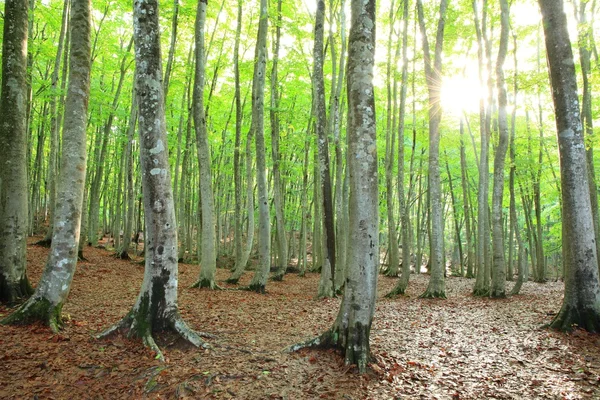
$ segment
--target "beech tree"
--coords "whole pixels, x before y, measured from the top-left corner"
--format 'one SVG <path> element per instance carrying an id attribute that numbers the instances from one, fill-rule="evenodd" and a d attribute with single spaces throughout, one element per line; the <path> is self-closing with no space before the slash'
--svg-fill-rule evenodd
<path id="1" fill-rule="evenodd" d="M 28 199 L 26 105 L 27 101 L 27 60 L 28 16 L 28 2 L 21 0 L 7 0 L 5 4 L 3 41 L 2 46 L 2 78 L 0 98 L 0 145 L 3 155 L 0 161 L 0 300 L 11 303 L 22 297 L 29 296 L 33 291 L 29 283 L 26 272 L 26 255 L 28 220 Z"/>
<path id="2" fill-rule="evenodd" d="M 69 77 L 69 85 L 66 99 L 60 174 L 57 181 L 57 191 L 51 247 L 43 274 L 33 295 L 14 312 L 1 322 L 5 324 L 14 323 L 29 323 L 35 321 L 41 321 L 49 326 L 56 333 L 62 325 L 61 311 L 69 293 L 77 262 L 79 236 L 86 168 L 86 131 L 90 76 L 90 0 L 74 0 L 72 4 L 71 19 L 71 43 Z"/>
<path id="3" fill-rule="evenodd" d="M 193 115 L 196 135 L 199 170 L 199 180 L 201 208 L 201 266 L 199 279 L 193 286 L 214 289 L 218 287 L 215 282 L 216 264 L 216 246 L 215 211 L 213 195 L 210 153 L 207 132 L 204 106 L 205 64 L 204 31 L 206 16 L 207 0 L 198 1 L 195 31 L 195 76 L 193 110 Z"/>
<path id="4" fill-rule="evenodd" d="M 188 327 L 179 314 L 177 298 L 178 279 L 177 242 L 177 228 L 169 167 L 162 79 L 158 0 L 135 0 L 133 16 L 136 66 L 135 83 L 139 115 L 140 162 L 142 171 L 143 199 L 146 230 L 145 235 L 145 269 L 141 290 L 133 307 L 123 319 L 99 335 L 99 337 L 106 337 L 118 331 L 126 332 L 128 336 L 137 336 L 162 359 L 162 354 L 153 338 L 153 333 L 165 330 L 173 331 L 195 346 L 208 346 L 199 335 Z"/>
<path id="5" fill-rule="evenodd" d="M 565 265 L 565 292 L 562 308 L 549 326 L 559 330 L 571 330 L 576 326 L 592 332 L 600 332 L 600 286 L 598 280 L 598 267 L 595 238 L 588 181 L 589 177 L 586 162 L 586 151 L 580 114 L 574 59 L 562 0 L 539 0 L 542 15 L 552 94 L 555 110 L 556 125 L 560 159 L 563 233 L 562 240 L 563 261 Z"/>
<path id="6" fill-rule="evenodd" d="M 361 373 L 366 372 L 367 364 L 371 358 L 369 341 L 371 325 L 374 314 L 379 263 L 379 241 L 378 186 L 375 106 L 373 83 L 373 71 L 375 55 L 375 0 L 351 0 L 351 24 L 348 47 L 347 82 L 348 118 L 348 145 L 347 162 L 349 173 L 349 220 L 346 279 L 342 301 L 337 318 L 332 327 L 320 336 L 307 342 L 292 346 L 288 349 L 294 351 L 307 346 L 336 347 L 342 350 L 347 365 L 356 364 Z"/>

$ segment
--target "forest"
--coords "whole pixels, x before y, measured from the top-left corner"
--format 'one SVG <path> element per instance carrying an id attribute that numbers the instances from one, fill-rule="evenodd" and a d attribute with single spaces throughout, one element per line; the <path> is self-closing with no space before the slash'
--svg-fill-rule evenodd
<path id="1" fill-rule="evenodd" d="M 168 2 L 153 0 L 0 0 L 2 47 L 0 119 L 0 398 L 89 398 L 595 398 L 600 395 L 600 224 L 595 154 L 599 108 L 600 60 L 595 40 L 599 31 L 596 0 L 284 0 Z"/>

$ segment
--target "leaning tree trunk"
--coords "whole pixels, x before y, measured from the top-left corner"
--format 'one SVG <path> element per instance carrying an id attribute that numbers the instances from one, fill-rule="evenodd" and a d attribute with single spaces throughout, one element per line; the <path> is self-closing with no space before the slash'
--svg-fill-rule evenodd
<path id="1" fill-rule="evenodd" d="M 445 17 L 448 1 L 441 0 L 439 9 L 440 15 L 438 22 L 435 49 L 435 55 L 433 69 L 432 65 L 424 19 L 422 1 L 418 0 L 417 5 L 419 17 L 419 23 L 422 36 L 425 68 L 429 95 L 429 160 L 428 183 L 431 228 L 430 239 L 430 255 L 431 275 L 428 287 L 421 296 L 427 298 L 445 298 L 445 267 L 443 249 L 443 208 L 442 203 L 439 158 L 439 146 L 440 138 L 439 127 L 441 120 L 441 111 L 440 101 L 441 91 L 439 85 L 441 81 L 443 37 L 444 33 Z"/>
<path id="2" fill-rule="evenodd" d="M 61 162 L 61 172 L 57 182 L 57 198 L 54 216 L 54 225 L 51 248 L 43 275 L 33 295 L 13 313 L 1 323 L 27 323 L 35 321 L 41 321 L 49 325 L 54 332 L 58 331 L 62 324 L 61 315 L 62 307 L 68 296 L 77 261 L 79 234 L 86 169 L 86 131 L 89 90 L 90 60 L 90 0 L 73 0 L 71 22 L 72 36 L 70 56 L 69 83 L 65 107 L 65 117 L 63 131 L 63 148 Z"/>
<path id="3" fill-rule="evenodd" d="M 136 65 L 135 82 L 139 111 L 139 132 L 145 223 L 145 271 L 141 289 L 137 299 L 129 313 L 119 322 L 102 333 L 101 338 L 120 330 L 127 332 L 128 336 L 137 336 L 162 359 L 162 354 L 152 337 L 155 332 L 166 330 L 174 331 L 193 345 L 207 347 L 196 332 L 189 329 L 179 314 L 177 300 L 178 275 L 177 252 L 177 228 L 170 176 L 163 94 L 158 8 L 158 0 L 135 0 L 134 5 L 134 29 Z"/>
<path id="4" fill-rule="evenodd" d="M 504 170 L 508 142 L 507 94 L 503 66 L 506 56 L 508 44 L 509 16 L 509 6 L 507 0 L 500 0 L 501 10 L 501 32 L 499 49 L 496 66 L 496 82 L 498 93 L 498 102 L 499 110 L 498 114 L 499 140 L 494 161 L 494 178 L 492 204 L 492 237 L 493 253 L 492 280 L 490 296 L 494 298 L 506 298 L 505 284 L 506 280 L 505 264 L 505 255 L 502 218 L 503 212 Z"/>
<path id="5" fill-rule="evenodd" d="M 259 233 L 258 242 L 259 264 L 249 285 L 249 289 L 260 293 L 264 293 L 270 270 L 270 218 L 266 172 L 266 154 L 264 138 L 264 91 L 266 67 L 266 39 L 268 23 L 268 9 L 266 0 L 260 0 L 260 10 L 258 34 L 254 59 L 255 63 L 252 93 L 252 124 L 255 129 L 256 160 L 259 216 Z"/>
<path id="6" fill-rule="evenodd" d="M 206 287 L 212 289 L 218 288 L 215 282 L 216 266 L 216 240 L 215 211 L 213 195 L 211 169 L 211 161 L 206 124 L 204 105 L 204 73 L 205 69 L 204 28 L 206 17 L 207 0 L 198 1 L 195 31 L 195 76 L 193 108 L 193 115 L 196 135 L 200 183 L 199 181 L 201 208 L 201 266 L 199 279 L 192 287 Z"/>
<path id="7" fill-rule="evenodd" d="M 347 275 L 343 298 L 337 318 L 332 328 L 311 341 L 293 346 L 289 350 L 295 350 L 308 346 L 341 347 L 344 354 L 346 365 L 356 364 L 361 373 L 366 372 L 368 362 L 371 358 L 369 339 L 371 326 L 374 313 L 379 262 L 378 199 L 378 188 L 376 127 L 374 93 L 372 84 L 375 46 L 375 1 L 352 0 L 352 13 L 349 46 L 347 77 L 348 113 L 348 136 L 349 144 L 347 162 L 350 178 L 349 213 L 350 218 L 348 232 L 349 238 Z"/>
<path id="8" fill-rule="evenodd" d="M 26 274 L 26 255 L 28 220 L 27 143 L 26 115 L 27 103 L 27 48 L 28 26 L 28 2 L 23 0 L 7 0 L 5 4 L 4 31 L 2 50 L 2 79 L 0 103 L 0 145 L 3 155 L 0 161 L 0 301 L 12 303 L 18 299 L 29 295 L 33 292 Z"/>
<path id="9" fill-rule="evenodd" d="M 600 329 L 600 288 L 598 280 L 598 267 L 589 190 L 586 157 L 582 126 L 579 115 L 579 104 L 574 62 L 562 0 L 540 0 L 548 59 L 550 78 L 555 111 L 560 160 L 562 189 L 563 234 L 562 243 L 565 272 L 565 291 L 562 308 L 549 326 L 561 330 L 571 330 L 576 326 L 597 333 Z"/>

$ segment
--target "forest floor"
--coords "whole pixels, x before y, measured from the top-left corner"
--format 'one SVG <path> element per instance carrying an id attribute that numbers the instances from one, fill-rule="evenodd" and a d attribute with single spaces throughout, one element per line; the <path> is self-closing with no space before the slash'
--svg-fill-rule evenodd
<path id="1" fill-rule="evenodd" d="M 541 328 L 560 308 L 563 288 L 562 283 L 524 284 L 521 295 L 502 300 L 471 297 L 472 279 L 447 278 L 447 300 L 426 300 L 417 298 L 425 289 L 428 276 L 412 276 L 407 296 L 389 300 L 382 297 L 395 285 L 396 279 L 380 276 L 377 308 L 371 335 L 372 350 L 375 357 L 370 374 L 357 375 L 355 368 L 345 366 L 339 354 L 330 350 L 304 350 L 290 354 L 281 351 L 287 346 L 313 337 L 330 327 L 337 313 L 340 299 L 315 300 L 319 276 L 314 273 L 302 278 L 294 274 L 287 274 L 283 282 L 268 282 L 266 295 L 243 291 L 216 291 L 189 289 L 200 271 L 197 265 L 180 264 L 180 313 L 192 328 L 213 334 L 210 350 L 196 349 L 165 335 L 158 338 L 166 359 L 163 364 L 139 341 L 118 336 L 108 340 L 95 340 L 93 335 L 121 319 L 136 300 L 143 274 L 143 266 L 138 263 L 114 259 L 106 249 L 85 248 L 88 261 L 79 263 L 69 299 L 63 310 L 66 323 L 63 331 L 56 336 L 44 326 L 0 326 L 0 398 L 71 399 L 167 398 L 222 399 L 573 399 L 600 398 L 600 336 L 578 331 L 567 335 Z M 32 282 L 38 282 L 49 249 L 30 245 L 28 255 L 29 275 Z M 219 280 L 227 279 L 229 271 L 219 267 L 217 274 Z M 0 306 L 0 318 L 11 310 Z M 247 272 L 241 284 L 249 282 L 251 272 Z"/>

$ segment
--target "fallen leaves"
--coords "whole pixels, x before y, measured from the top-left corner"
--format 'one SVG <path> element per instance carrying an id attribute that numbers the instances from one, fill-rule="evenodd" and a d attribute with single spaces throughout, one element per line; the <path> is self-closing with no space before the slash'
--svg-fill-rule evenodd
<path id="1" fill-rule="evenodd" d="M 359 377 L 354 366 L 345 366 L 339 352 L 332 350 L 304 350 L 290 354 L 280 352 L 287 346 L 318 334 L 330 327 L 336 316 L 340 299 L 319 300 L 314 298 L 319 278 L 315 273 L 303 278 L 290 274 L 281 282 L 268 282 L 266 295 L 240 291 L 216 291 L 188 289 L 198 274 L 198 265 L 180 265 L 180 310 L 190 327 L 216 335 L 210 342 L 212 350 L 200 350 L 183 344 L 166 335 L 156 337 L 165 351 L 167 362 L 160 364 L 139 340 L 118 336 L 105 340 L 95 340 L 91 335 L 118 321 L 134 302 L 142 279 L 143 269 L 137 263 L 114 259 L 106 250 L 85 248 L 87 262 L 80 263 L 64 313 L 70 315 L 62 332 L 56 336 L 41 325 L 22 327 L 0 326 L 0 398 L 133 398 L 284 399 L 387 399 L 397 398 L 478 399 L 485 398 L 508 399 L 590 399 L 600 397 L 600 339 L 581 330 L 568 335 L 540 329 L 559 308 L 562 296 L 562 283 L 524 284 L 521 295 L 500 301 L 470 297 L 472 281 L 460 278 L 447 278 L 449 300 L 431 301 L 417 298 L 427 285 L 427 276 L 412 276 L 407 296 L 391 300 L 381 298 L 397 283 L 395 279 L 380 277 L 379 299 L 372 329 L 371 348 L 375 357 L 369 374 Z M 31 280 L 36 283 L 44 266 L 47 250 L 33 246 L 28 253 Z M 220 268 L 216 275 L 221 281 L 228 277 L 229 271 Z M 240 283 L 247 284 L 252 273 L 247 273 Z M 0 314 L 8 314 L 10 309 L 0 306 Z"/>

